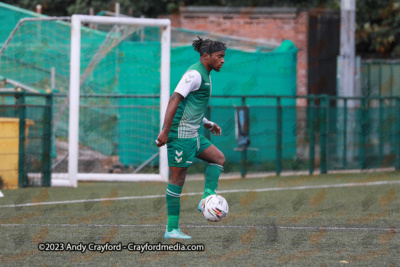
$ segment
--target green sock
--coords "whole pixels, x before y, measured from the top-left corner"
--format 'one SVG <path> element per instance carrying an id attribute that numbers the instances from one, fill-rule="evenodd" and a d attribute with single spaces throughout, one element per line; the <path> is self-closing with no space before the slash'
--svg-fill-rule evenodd
<path id="1" fill-rule="evenodd" d="M 166 193 L 167 209 L 168 214 L 167 227 L 167 231 L 169 232 L 173 230 L 174 229 L 179 229 L 178 224 L 179 226 L 180 205 L 180 198 L 182 190 L 182 186 L 174 185 L 169 183 L 167 189 Z"/>
<path id="2" fill-rule="evenodd" d="M 205 174 L 205 178 L 204 193 L 202 199 L 205 199 L 207 196 L 215 194 L 215 192 L 218 186 L 218 180 L 220 175 L 223 170 L 223 166 L 217 164 L 211 163 L 207 166 L 207 168 Z"/>

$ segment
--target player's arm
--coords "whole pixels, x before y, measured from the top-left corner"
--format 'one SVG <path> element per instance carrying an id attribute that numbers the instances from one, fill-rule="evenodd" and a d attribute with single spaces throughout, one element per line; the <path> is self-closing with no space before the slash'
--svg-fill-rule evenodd
<path id="1" fill-rule="evenodd" d="M 166 112 L 164 120 L 164 127 L 157 139 L 158 143 L 157 146 L 161 147 L 162 146 L 166 143 L 168 139 L 168 135 L 171 128 L 172 122 L 175 115 L 180 102 L 180 101 L 184 99 L 184 97 L 180 94 L 176 92 L 174 92 L 169 101 Z"/>
<path id="2" fill-rule="evenodd" d="M 220 135 L 222 134 L 222 130 L 221 130 L 220 126 L 213 122 L 208 120 L 204 117 L 202 121 L 205 128 L 213 133 L 213 135 Z"/>
<path id="3" fill-rule="evenodd" d="M 201 75 L 196 71 L 192 70 L 185 73 L 178 84 L 173 94 L 170 99 L 167 107 L 166 114 L 164 120 L 164 128 L 159 135 L 156 141 L 157 146 L 161 147 L 166 143 L 168 139 L 168 135 L 170 131 L 174 117 L 178 108 L 180 101 L 187 97 L 190 92 L 195 91 L 199 89 L 201 84 Z"/>

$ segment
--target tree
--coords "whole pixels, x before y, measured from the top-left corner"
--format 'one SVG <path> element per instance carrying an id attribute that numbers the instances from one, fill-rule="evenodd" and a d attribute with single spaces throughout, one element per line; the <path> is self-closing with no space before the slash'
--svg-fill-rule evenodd
<path id="1" fill-rule="evenodd" d="M 370 0 L 357 1 L 357 23 L 356 34 L 357 52 L 363 56 L 376 57 L 400 57 L 400 2 L 391 0 L 382 0 L 378 1 Z"/>

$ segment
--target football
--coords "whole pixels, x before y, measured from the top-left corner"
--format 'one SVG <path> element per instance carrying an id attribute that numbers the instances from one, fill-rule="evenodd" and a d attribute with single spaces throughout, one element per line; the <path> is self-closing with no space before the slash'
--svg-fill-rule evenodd
<path id="1" fill-rule="evenodd" d="M 222 196 L 218 195 L 210 195 L 204 199 L 201 209 L 203 216 L 209 221 L 214 222 L 218 222 L 222 220 L 222 219 L 226 217 L 229 211 L 229 206 L 226 200 Z"/>

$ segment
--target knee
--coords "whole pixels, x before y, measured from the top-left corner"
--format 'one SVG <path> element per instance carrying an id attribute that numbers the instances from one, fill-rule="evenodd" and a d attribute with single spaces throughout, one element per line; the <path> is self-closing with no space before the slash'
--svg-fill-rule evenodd
<path id="1" fill-rule="evenodd" d="M 184 178 L 179 177 L 175 177 L 175 178 L 171 176 L 171 178 L 169 182 L 170 184 L 177 185 L 181 187 L 183 187 L 185 180 Z"/>
<path id="2" fill-rule="evenodd" d="M 170 171 L 171 175 L 169 183 L 183 187 L 185 180 L 186 176 L 187 168 L 180 168 L 170 167 Z"/>

